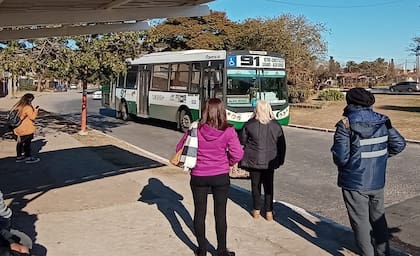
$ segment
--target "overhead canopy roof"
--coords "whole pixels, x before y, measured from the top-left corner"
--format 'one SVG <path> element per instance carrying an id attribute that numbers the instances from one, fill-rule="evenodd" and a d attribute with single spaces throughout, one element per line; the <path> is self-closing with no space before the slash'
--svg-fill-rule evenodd
<path id="1" fill-rule="evenodd" d="M 211 0 L 0 0 L 0 40 L 7 40 L 23 38 L 31 38 L 59 36 L 131 31 L 147 29 L 149 24 L 145 21 L 150 19 L 175 17 L 184 16 L 202 16 L 210 14 L 208 6 L 201 4 L 213 1 Z"/>

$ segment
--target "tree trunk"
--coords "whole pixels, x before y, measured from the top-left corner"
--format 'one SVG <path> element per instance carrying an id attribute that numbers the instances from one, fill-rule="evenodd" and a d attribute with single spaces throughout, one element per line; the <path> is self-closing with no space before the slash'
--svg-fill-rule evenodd
<path id="1" fill-rule="evenodd" d="M 12 75 L 12 98 L 15 98 L 16 97 L 17 87 L 17 77 L 16 75 Z"/>
<path id="2" fill-rule="evenodd" d="M 7 79 L 7 97 L 13 98 L 13 92 L 12 94 L 13 87 L 12 80 L 11 76 L 8 76 Z"/>

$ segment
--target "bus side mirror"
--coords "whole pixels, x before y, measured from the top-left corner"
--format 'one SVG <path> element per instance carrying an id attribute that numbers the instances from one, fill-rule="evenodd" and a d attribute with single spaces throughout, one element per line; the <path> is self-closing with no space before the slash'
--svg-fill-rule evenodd
<path id="1" fill-rule="evenodd" d="M 230 79 L 227 81 L 227 85 L 228 89 L 232 89 L 233 88 L 233 84 L 232 79 Z"/>

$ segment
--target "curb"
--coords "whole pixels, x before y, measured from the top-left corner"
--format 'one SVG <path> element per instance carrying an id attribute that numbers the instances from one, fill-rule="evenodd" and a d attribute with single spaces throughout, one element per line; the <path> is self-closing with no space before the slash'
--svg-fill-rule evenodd
<path id="1" fill-rule="evenodd" d="M 311 130 L 324 132 L 333 133 L 336 131 L 331 129 L 325 128 L 315 127 L 300 125 L 293 124 L 289 124 L 288 127 L 292 127 L 295 128 Z M 412 144 L 420 144 L 420 141 L 418 140 L 406 139 L 406 142 Z"/>

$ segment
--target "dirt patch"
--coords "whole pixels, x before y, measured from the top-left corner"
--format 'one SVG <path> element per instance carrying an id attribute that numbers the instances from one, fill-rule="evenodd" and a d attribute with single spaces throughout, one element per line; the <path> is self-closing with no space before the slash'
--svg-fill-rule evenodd
<path id="1" fill-rule="evenodd" d="M 416 140 L 420 140 L 420 127 L 418 124 L 420 120 L 420 95 L 375 95 L 376 101 L 374 105 L 374 110 L 385 115 L 389 116 L 392 122 L 393 126 L 397 128 L 406 139 Z M 337 121 L 341 119 L 343 110 L 346 104 L 344 100 L 340 102 L 330 102 L 322 104 L 322 108 L 318 109 L 314 108 L 306 108 L 292 107 L 290 111 L 291 113 L 291 124 L 310 126 L 322 128 L 333 129 Z M 309 101 L 309 104 L 320 105 L 319 101 L 314 98 Z"/>

